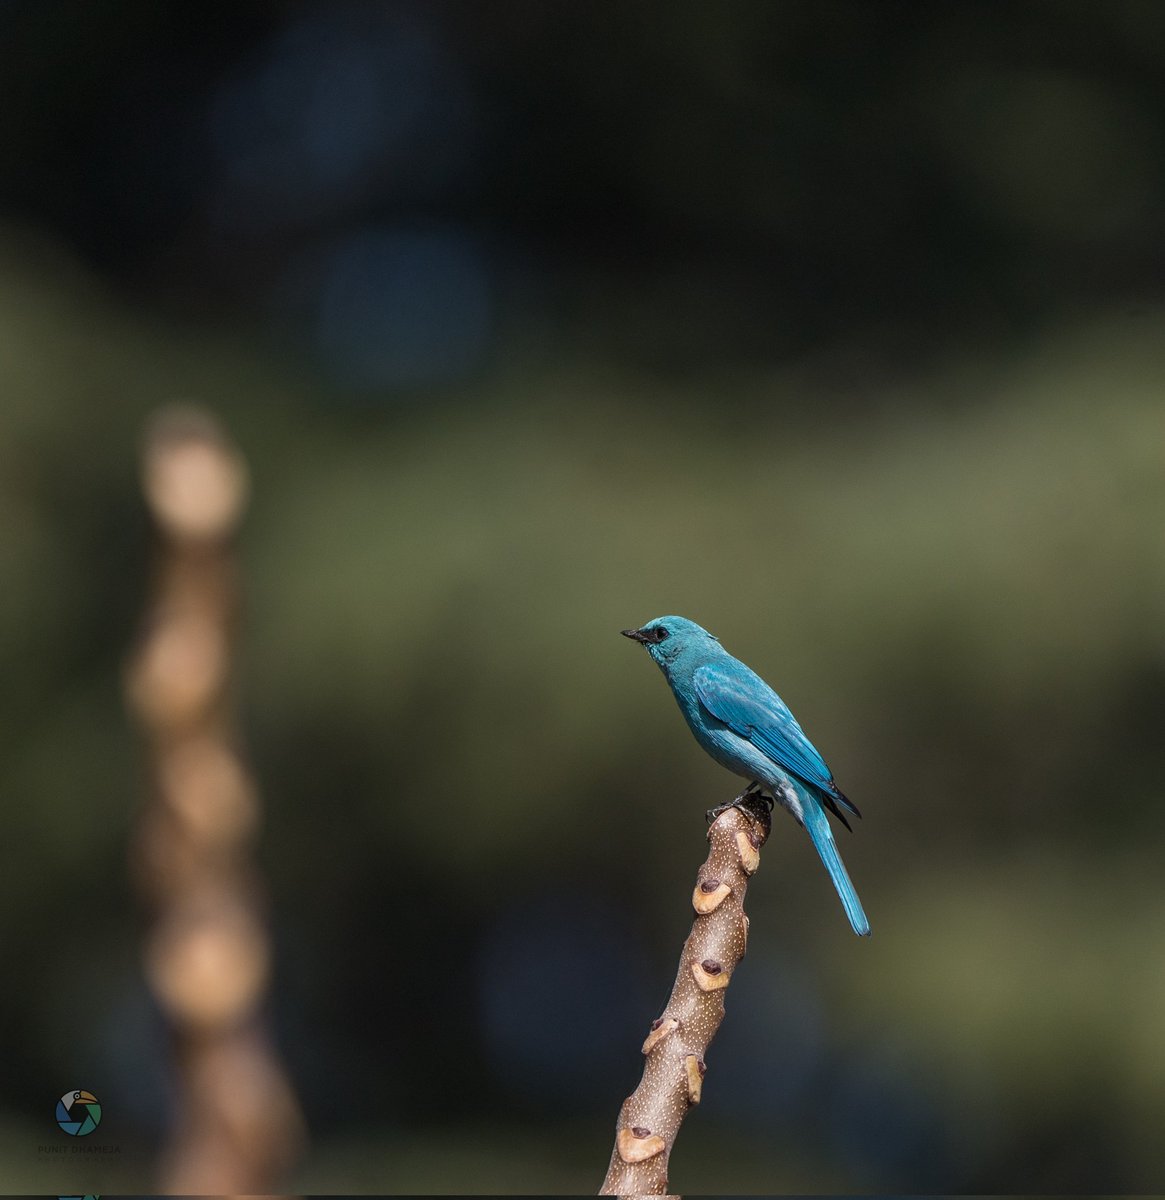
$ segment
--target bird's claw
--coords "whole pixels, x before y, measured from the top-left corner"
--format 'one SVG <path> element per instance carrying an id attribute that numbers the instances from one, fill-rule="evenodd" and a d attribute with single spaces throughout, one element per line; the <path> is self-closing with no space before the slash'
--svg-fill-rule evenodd
<path id="1" fill-rule="evenodd" d="M 771 814 L 775 807 L 775 799 L 766 793 L 762 785 L 754 780 L 733 802 L 733 806 L 738 806 L 743 802 L 750 800 L 758 800 L 765 805 L 767 813 Z"/>
<path id="2" fill-rule="evenodd" d="M 753 780 L 746 789 L 731 801 L 707 810 L 706 817 L 708 824 L 712 824 L 722 814 L 732 808 L 736 808 L 748 816 L 755 816 L 755 810 L 752 806 L 758 800 L 764 805 L 767 813 L 771 814 L 775 805 L 774 799 L 765 794 L 760 784 Z"/>

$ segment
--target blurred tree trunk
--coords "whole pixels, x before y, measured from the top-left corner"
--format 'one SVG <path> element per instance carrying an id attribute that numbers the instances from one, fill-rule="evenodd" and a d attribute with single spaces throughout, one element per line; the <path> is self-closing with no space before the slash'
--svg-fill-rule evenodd
<path id="1" fill-rule="evenodd" d="M 153 920 L 145 950 L 146 978 L 172 1030 L 178 1109 L 159 1168 L 159 1190 L 171 1193 L 262 1193 L 272 1191 L 291 1164 L 304 1136 L 300 1109 L 266 1030 L 262 1007 L 270 976 L 271 950 L 266 924 L 264 892 L 252 855 L 260 817 L 258 792 L 240 756 L 231 691 L 233 646 L 239 596 L 233 539 L 248 487 L 244 462 L 211 416 L 201 410 L 178 408 L 160 411 L 146 434 L 142 486 L 159 535 L 154 581 L 140 640 L 127 669 L 126 695 L 144 736 L 151 793 L 140 820 L 133 862 Z"/>

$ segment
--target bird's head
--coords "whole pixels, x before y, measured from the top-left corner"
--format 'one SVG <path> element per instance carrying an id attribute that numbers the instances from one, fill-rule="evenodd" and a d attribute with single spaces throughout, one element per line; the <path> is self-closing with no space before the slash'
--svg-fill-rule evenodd
<path id="1" fill-rule="evenodd" d="M 639 628 L 623 630 L 622 635 L 642 643 L 655 662 L 665 668 L 690 652 L 705 650 L 718 645 L 718 639 L 694 622 L 682 617 L 672 615 L 655 618 Z"/>

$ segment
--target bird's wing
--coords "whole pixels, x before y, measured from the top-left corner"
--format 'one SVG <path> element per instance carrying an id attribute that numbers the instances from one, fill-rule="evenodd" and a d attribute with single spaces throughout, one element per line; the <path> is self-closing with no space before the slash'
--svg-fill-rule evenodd
<path id="1" fill-rule="evenodd" d="M 820 754 L 806 736 L 788 708 L 772 688 L 741 662 L 705 664 L 694 672 L 694 682 L 697 698 L 705 709 L 739 736 L 745 738 L 786 771 L 832 795 L 841 796 L 831 774 Z"/>

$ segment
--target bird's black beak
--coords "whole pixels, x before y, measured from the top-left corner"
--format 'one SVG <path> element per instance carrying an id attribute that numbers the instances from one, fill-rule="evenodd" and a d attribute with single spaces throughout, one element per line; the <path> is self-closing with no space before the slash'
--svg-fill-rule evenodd
<path id="1" fill-rule="evenodd" d="M 648 640 L 642 630 L 638 629 L 626 629 L 621 631 L 622 635 L 643 644 Z"/>

